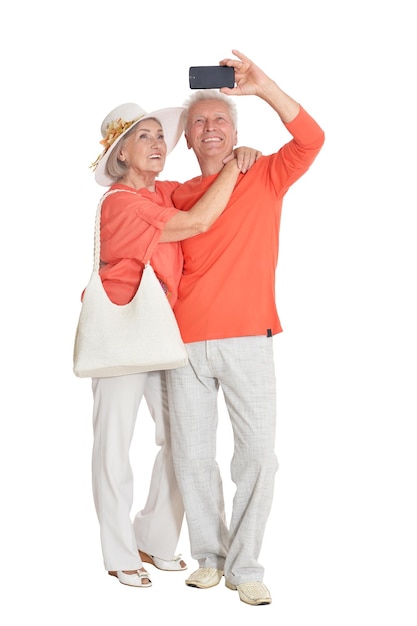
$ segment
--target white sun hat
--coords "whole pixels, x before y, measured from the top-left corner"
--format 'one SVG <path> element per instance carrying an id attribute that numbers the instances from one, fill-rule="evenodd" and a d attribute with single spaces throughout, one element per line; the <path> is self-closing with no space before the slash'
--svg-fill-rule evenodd
<path id="1" fill-rule="evenodd" d="M 115 182 L 115 179 L 108 174 L 106 166 L 109 156 L 126 133 L 129 130 L 136 124 L 141 121 L 148 118 L 155 118 L 161 123 L 167 148 L 167 155 L 171 152 L 176 145 L 183 131 L 182 116 L 185 110 L 183 107 L 177 107 L 161 109 L 148 113 L 138 105 L 134 103 L 125 103 L 112 110 L 104 119 L 101 126 L 101 132 L 103 139 L 100 143 L 104 146 L 104 150 L 91 166 L 95 172 L 95 178 L 97 183 L 103 186 L 109 186 Z"/>

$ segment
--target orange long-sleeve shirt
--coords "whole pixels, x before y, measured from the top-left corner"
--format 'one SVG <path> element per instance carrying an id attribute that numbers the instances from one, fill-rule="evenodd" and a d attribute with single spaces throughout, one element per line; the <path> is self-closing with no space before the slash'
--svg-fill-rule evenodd
<path id="1" fill-rule="evenodd" d="M 174 310 L 184 342 L 189 342 L 242 336 L 276 334 L 282 331 L 275 300 L 275 275 L 278 258 L 280 221 L 283 197 L 291 185 L 305 173 L 316 157 L 324 142 L 324 132 L 302 107 L 296 118 L 286 125 L 293 138 L 276 153 L 260 158 L 245 175 L 240 175 L 230 200 L 225 210 L 208 231 L 182 242 L 184 261 L 183 275 L 180 282 L 178 297 Z M 178 187 L 173 194 L 174 205 L 181 210 L 189 210 L 207 189 L 217 176 L 197 177 Z"/>
<path id="2" fill-rule="evenodd" d="M 182 269 L 182 254 L 179 242 L 159 243 L 162 230 L 166 222 L 179 211 L 172 206 L 171 193 L 180 183 L 165 181 L 157 181 L 155 185 L 155 193 L 142 188 L 133 193 L 131 188 L 121 184 L 113 184 L 110 189 L 128 190 L 128 193 L 116 193 L 108 196 L 103 203 L 101 213 L 101 233 L 100 254 L 102 265 L 100 269 L 100 276 L 107 294 L 112 301 L 121 306 L 132 299 L 139 285 L 143 269 L 143 263 L 151 259 L 151 264 L 167 293 L 171 306 L 175 304 L 177 296 L 177 289 Z"/>

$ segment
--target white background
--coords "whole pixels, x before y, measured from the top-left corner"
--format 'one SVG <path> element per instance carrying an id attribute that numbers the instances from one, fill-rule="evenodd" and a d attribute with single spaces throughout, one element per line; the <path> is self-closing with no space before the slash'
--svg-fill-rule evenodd
<path id="1" fill-rule="evenodd" d="M 120 624 L 148 622 L 205 625 L 256 620 L 280 626 L 417 625 L 416 592 L 416 267 L 416 164 L 415 25 L 413 3 L 360 0 L 339 4 L 327 0 L 236 3 L 214 0 L 204 4 L 183 0 L 156 3 L 92 1 L 67 4 L 43 0 L 14 3 L 2 11 L 1 171 L 2 175 L 1 284 L 2 301 L 1 538 L 1 612 L 9 615 L 3 624 Z M 101 191 L 88 167 L 100 151 L 100 123 L 110 109 L 125 101 L 135 101 L 147 110 L 180 105 L 189 94 L 188 66 L 216 64 L 235 48 L 248 55 L 314 116 L 326 132 L 326 144 L 310 171 L 288 192 L 284 205 L 276 298 L 285 332 L 275 338 L 278 393 L 277 453 L 280 463 L 274 501 L 261 556 L 274 603 L 267 607 L 249 608 L 222 584 L 206 592 L 185 587 L 185 573 L 163 573 L 152 568 L 153 588 L 139 591 L 121 585 L 104 573 L 90 482 L 90 462 L 92 439 L 90 381 L 77 379 L 72 372 L 72 344 L 80 306 L 80 296 L 91 271 L 94 213 Z M 264 101 L 239 97 L 239 142 L 271 153 L 290 137 Z M 154 454 L 152 421 L 142 409 L 132 453 L 137 489 L 136 508 L 142 505 Z M 163 178 L 185 180 L 198 172 L 194 157 L 181 141 L 167 163 Z M 229 507 L 233 492 L 228 469 L 232 449 L 228 419 L 220 401 L 219 455 Z M 194 570 L 185 527 L 178 548 Z"/>

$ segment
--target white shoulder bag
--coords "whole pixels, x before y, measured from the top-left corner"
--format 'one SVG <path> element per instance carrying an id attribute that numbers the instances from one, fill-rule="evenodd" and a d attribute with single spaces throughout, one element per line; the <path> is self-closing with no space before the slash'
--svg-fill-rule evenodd
<path id="1" fill-rule="evenodd" d="M 117 376 L 141 372 L 171 369 L 187 365 L 187 354 L 174 314 L 160 283 L 150 263 L 146 261 L 139 287 L 133 299 L 125 305 L 114 304 L 108 297 L 104 288 L 99 274 L 100 256 L 100 223 L 102 202 L 107 195 L 121 190 L 113 190 L 103 196 L 97 208 L 95 227 L 94 260 L 93 270 L 84 294 L 74 342 L 73 365 L 74 374 L 79 377 L 102 377 Z"/>

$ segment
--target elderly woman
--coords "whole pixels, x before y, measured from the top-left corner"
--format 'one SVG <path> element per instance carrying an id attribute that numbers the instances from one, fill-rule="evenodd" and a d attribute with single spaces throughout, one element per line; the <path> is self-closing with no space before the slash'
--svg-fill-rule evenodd
<path id="1" fill-rule="evenodd" d="M 245 173 L 260 154 L 241 147 L 227 158 L 220 174 L 204 196 L 187 212 L 175 210 L 170 196 L 180 183 L 155 180 L 163 168 L 167 154 L 174 148 L 182 132 L 182 108 L 170 108 L 148 113 L 136 104 L 128 103 L 118 107 L 108 114 L 101 126 L 104 150 L 93 165 L 96 182 L 117 191 L 104 199 L 101 215 L 101 264 L 100 275 L 107 294 L 114 303 L 124 305 L 133 298 L 141 279 L 144 259 L 151 257 L 151 264 L 173 308 L 183 265 L 180 241 L 206 231 L 225 208 L 240 172 Z M 92 461 L 93 495 L 100 528 L 103 559 L 106 570 L 124 584 L 139 587 L 150 587 L 152 583 L 143 563 L 150 563 L 162 570 L 181 571 L 187 568 L 181 556 L 174 556 L 182 525 L 184 510 L 172 463 L 165 372 L 158 371 L 103 378 L 92 378 L 92 386 L 94 399 L 93 414 L 94 439 Z M 129 453 L 139 406 L 143 396 L 155 423 L 156 441 L 159 449 L 154 463 L 147 502 L 131 521 L 130 515 L 133 499 L 133 479 Z"/>

